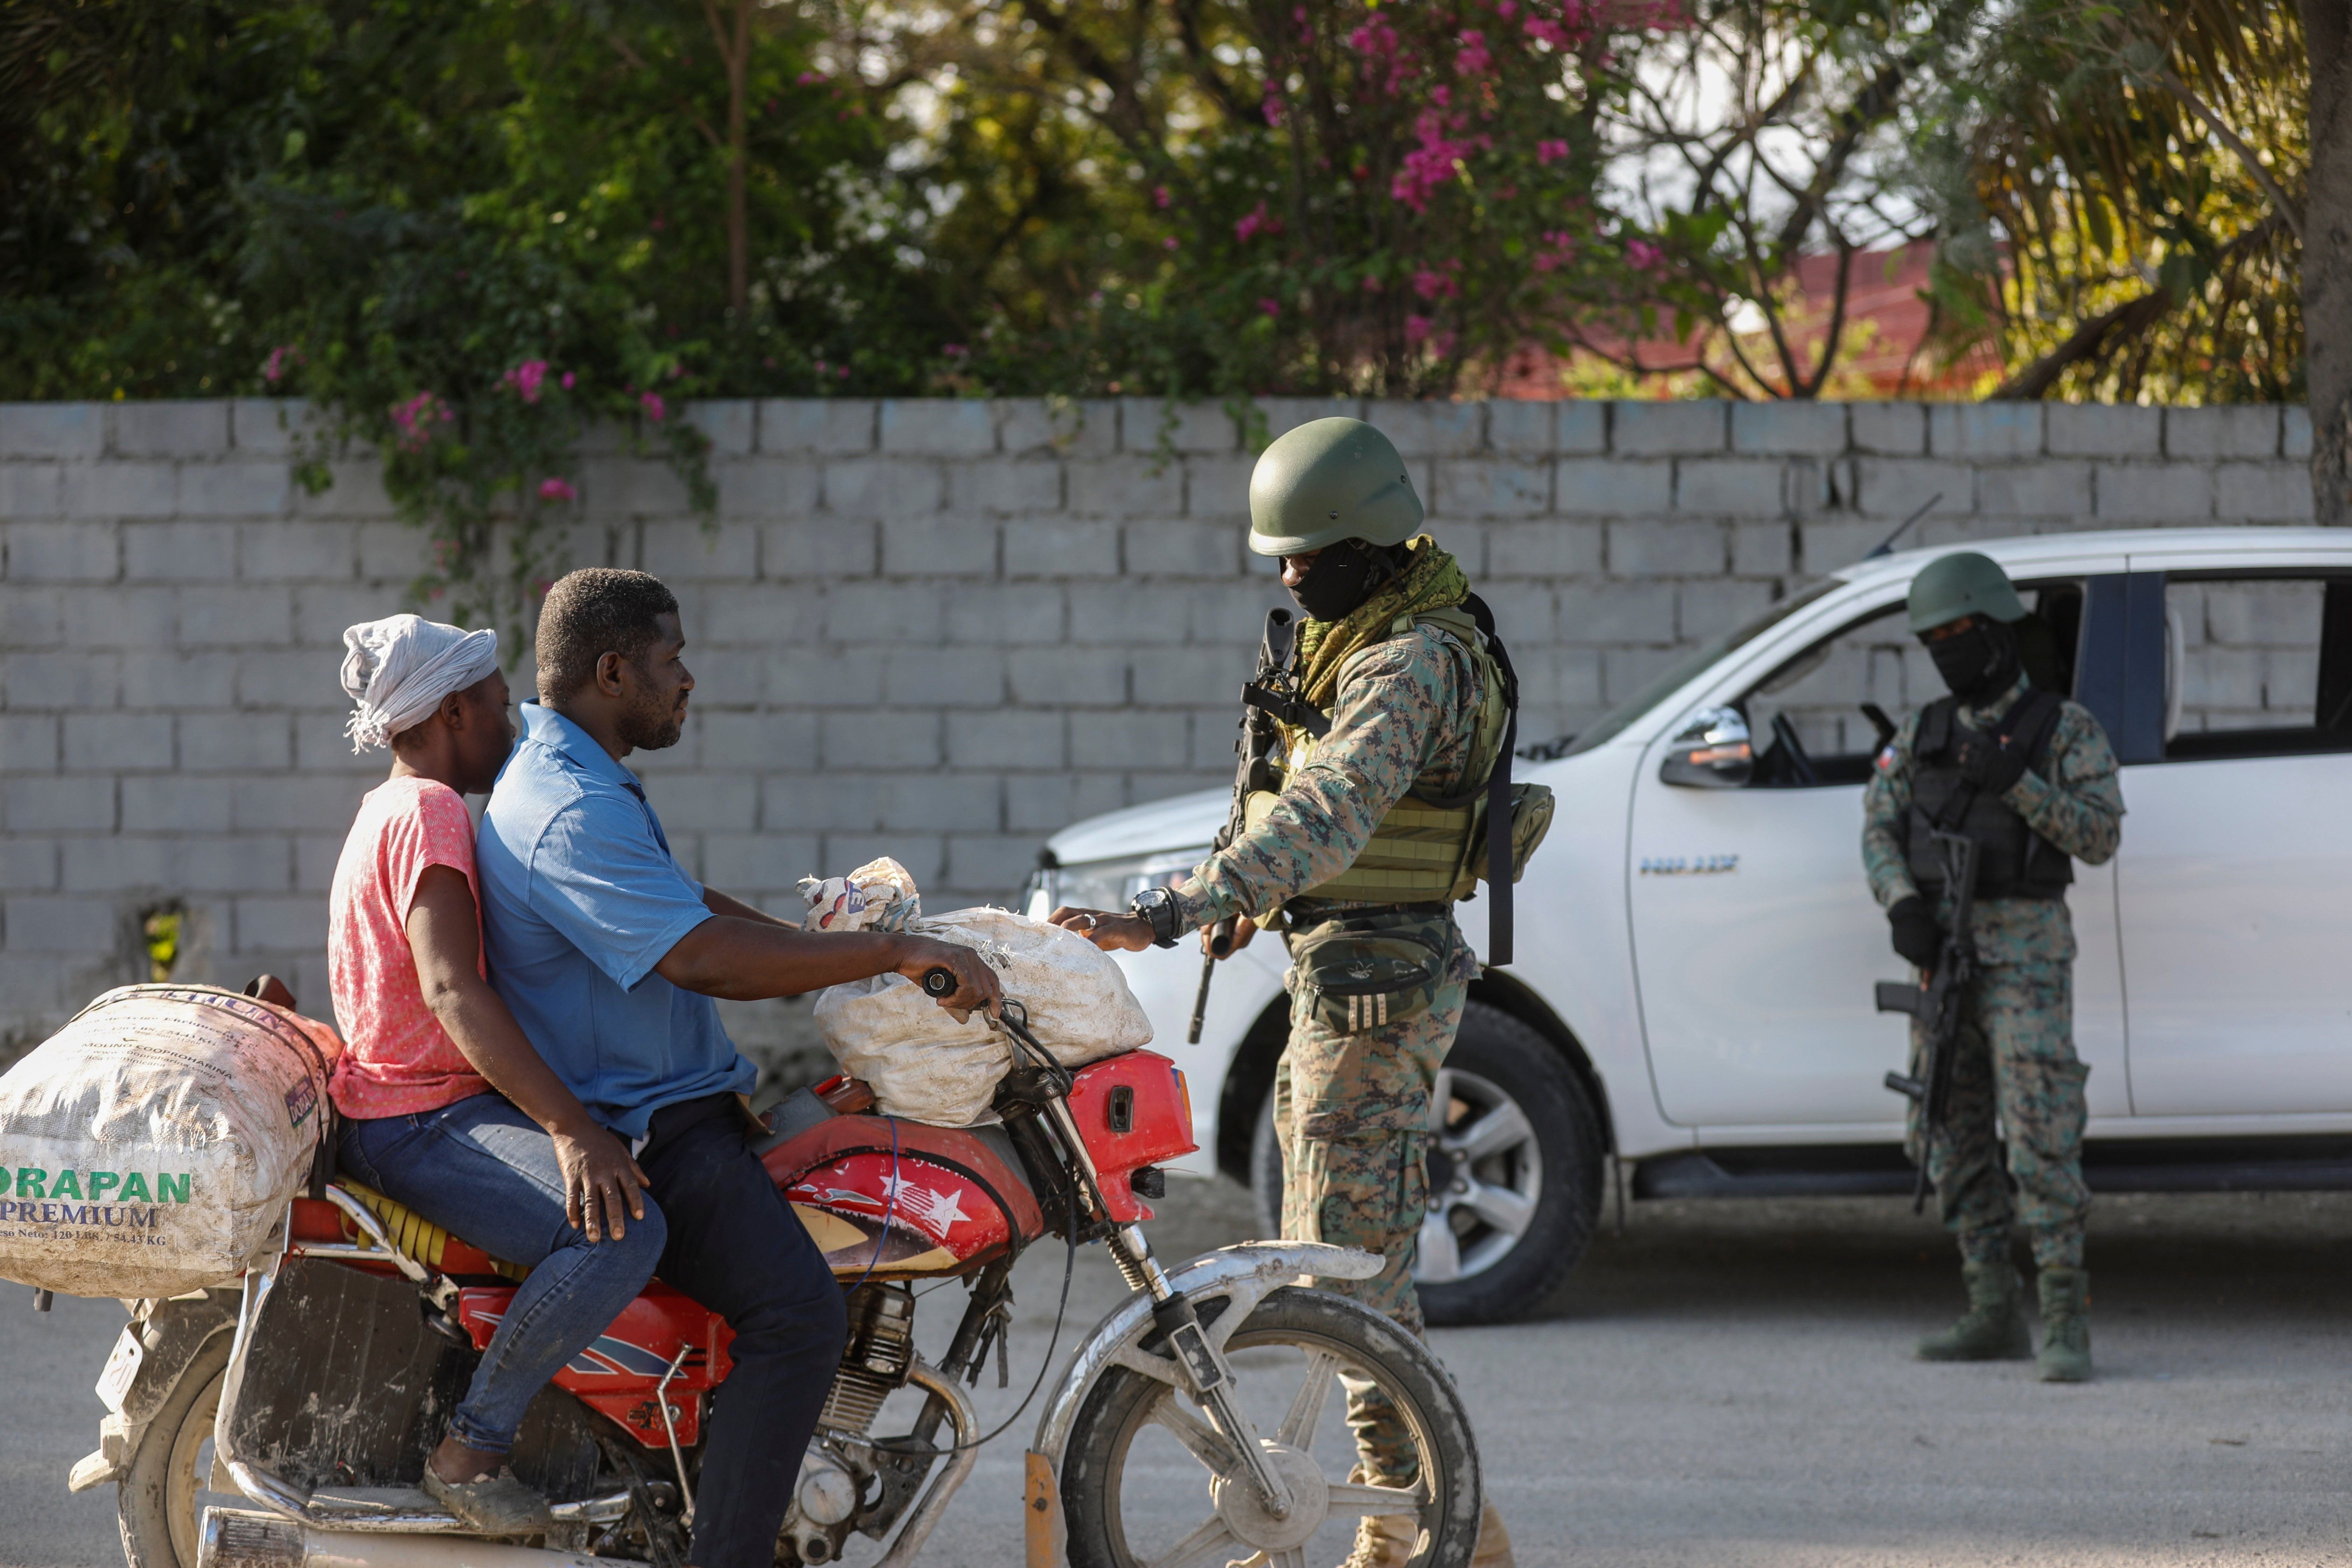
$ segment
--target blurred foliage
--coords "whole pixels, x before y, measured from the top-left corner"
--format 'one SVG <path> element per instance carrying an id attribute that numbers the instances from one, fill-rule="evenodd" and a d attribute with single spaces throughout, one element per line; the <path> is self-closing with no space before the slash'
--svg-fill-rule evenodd
<path id="1" fill-rule="evenodd" d="M 1936 300 L 1950 343 L 1997 334 L 2009 371 L 1992 396 L 2127 402 L 2302 401 L 2305 345 L 2298 289 L 2308 143 L 2309 70 L 2299 9 L 2289 0 L 2023 0 L 2001 12 L 1948 79 L 1948 95 L 1920 143 L 1920 167 L 1943 230 Z"/>
<path id="2" fill-rule="evenodd" d="M 2289 0 L 972 0 L 956 6 L 806 0 L 0 0 L 0 397 L 301 395 L 318 410 L 303 468 L 318 483 L 350 442 L 382 449 L 394 498 L 439 544 L 423 592 L 457 618 L 517 618 L 560 560 L 592 426 L 667 456 L 706 516 L 713 501 L 700 434 L 673 411 L 690 396 L 1120 393 L 1242 401 L 1253 394 L 1449 395 L 1499 386 L 1507 366 L 1584 354 L 1582 389 L 1834 396 L 1863 328 L 1793 290 L 1799 257 L 1937 240 L 1933 306 L 1948 348 L 1998 338 L 2011 395 L 2200 400 L 2298 395 L 2302 349 L 2295 292 L 2307 64 Z M 1688 364 L 1644 365 L 1625 345 L 1666 338 L 1703 344 Z"/>
<path id="3" fill-rule="evenodd" d="M 919 242 L 929 254 L 959 260 L 959 366 L 945 385 L 1003 390 L 1228 395 L 1252 392 L 1431 395 L 1476 388 L 1516 349 L 1564 346 L 1574 317 L 1655 292 L 1660 247 L 1596 199 L 1604 153 L 1595 127 L 1605 103 L 1624 94 L 1644 40 L 1679 24 L 1672 5 L 1632 0 L 1478 0 L 1388 5 L 1345 0 L 1005 0 L 946 13 L 877 5 L 849 15 L 843 48 L 878 62 L 909 135 L 898 163 L 937 216 Z"/>
<path id="4" fill-rule="evenodd" d="M 943 331 L 933 286 L 862 209 L 888 150 L 862 86 L 835 84 L 812 64 L 825 35 L 788 11 L 730 0 L 724 10 L 671 0 L 8 0 L 0 38 L 0 397 L 304 395 L 325 417 L 309 436 L 307 475 L 317 484 L 347 440 L 379 447 L 395 502 L 436 536 L 436 567 L 419 589 L 460 619 L 514 618 L 558 561 L 558 530 L 576 493 L 583 434 L 601 420 L 671 459 L 700 510 L 711 506 L 700 433 L 671 413 L 680 399 L 705 395 L 897 389 L 916 381 Z M 755 275 L 730 300 L 730 163 L 744 153 L 743 225 L 760 237 Z"/>

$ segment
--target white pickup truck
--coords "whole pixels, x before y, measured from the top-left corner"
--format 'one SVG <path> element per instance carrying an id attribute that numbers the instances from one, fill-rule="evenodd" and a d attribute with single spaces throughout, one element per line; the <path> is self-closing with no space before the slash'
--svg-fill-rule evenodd
<path id="1" fill-rule="evenodd" d="M 1556 824 L 1519 885 L 1516 962 L 1483 975 L 1439 1089 L 1419 1279 L 1433 1321 L 1487 1321 L 1539 1309 L 1576 1264 L 1597 1221 L 1608 1155 L 1634 1197 L 1907 1192 L 1897 1098 L 1881 1080 L 1905 1062 L 1907 1020 L 1873 1011 L 1873 982 L 1904 973 L 1860 869 L 1861 792 L 1884 724 L 1943 691 L 1901 612 L 1910 577 L 1939 549 L 1869 559 L 1793 594 L 1685 658 L 1582 733 L 1517 769 L 1556 792 Z M 2352 535 L 2270 528 L 2060 534 L 1979 544 L 2009 571 L 2040 623 L 2028 670 L 2097 714 L 2119 755 L 2127 816 L 2115 860 L 2078 870 L 2069 899 L 2081 949 L 2074 973 L 2075 1042 L 2090 1071 L 2086 1175 L 2096 1191 L 2352 1187 Z M 1285 1033 L 1281 943 L 1264 939 L 1218 968 L 1200 1045 L 1184 1043 L 1202 966 L 1195 944 L 1131 956 L 1127 972 L 1166 1050 L 1190 1075 L 1203 1149 L 1193 1160 L 1279 1197 L 1265 1100 Z M 1053 838 L 1029 900 L 1112 908 L 1195 865 L 1228 811 L 1223 792 L 1202 792 L 1091 819 Z M 1753 736 L 1753 765 L 1717 770 L 1689 756 L 1727 730 Z M 1472 941 L 1484 940 L 1484 900 L 1460 910 Z"/>

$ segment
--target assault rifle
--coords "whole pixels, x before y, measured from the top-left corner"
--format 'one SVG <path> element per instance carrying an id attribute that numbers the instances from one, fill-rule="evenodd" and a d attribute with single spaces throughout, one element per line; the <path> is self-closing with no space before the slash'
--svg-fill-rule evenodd
<path id="1" fill-rule="evenodd" d="M 1267 612 L 1255 672 L 1243 688 L 1240 734 L 1236 742 L 1237 766 L 1228 822 L 1213 839 L 1213 850 L 1223 850 L 1247 828 L 1247 799 L 1253 792 L 1276 790 L 1281 786 L 1281 722 L 1296 725 L 1318 737 L 1328 732 L 1328 719 L 1302 700 L 1291 664 L 1297 632 L 1293 612 L 1277 606 Z M 1187 1043 L 1199 1044 L 1215 963 L 1233 951 L 1236 921 L 1229 916 L 1211 928 Z"/>
<path id="2" fill-rule="evenodd" d="M 1961 834 L 1937 831 L 1933 834 L 1953 901 L 1952 919 L 1930 979 L 1924 987 L 1904 981 L 1876 983 L 1875 994 L 1877 1011 L 1908 1014 L 1926 1024 L 1926 1049 L 1918 1078 L 1891 1071 L 1885 1077 L 1885 1086 L 1921 1106 L 1922 1144 L 1914 1193 L 1914 1214 L 1922 1212 L 1929 1184 L 1928 1165 L 1934 1141 L 1946 1121 L 1965 1000 L 1979 966 L 1972 929 L 1979 851 L 1978 841 Z"/>

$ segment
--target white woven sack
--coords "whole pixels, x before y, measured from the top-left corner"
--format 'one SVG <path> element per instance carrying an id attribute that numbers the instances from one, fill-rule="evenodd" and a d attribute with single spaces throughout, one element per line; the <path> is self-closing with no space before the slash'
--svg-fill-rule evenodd
<path id="1" fill-rule="evenodd" d="M 283 1247 L 282 1220 L 313 1158 L 329 1077 L 342 1045 L 331 1028 L 261 1002 L 206 986 L 138 985 L 108 992 L 0 1077 L 0 1278 L 69 1294 L 121 1298 L 163 1297 L 235 1279 L 247 1267 L 266 1264 Z"/>
<path id="2" fill-rule="evenodd" d="M 1030 1030 L 1062 1065 L 1073 1068 L 1147 1045 L 1154 1037 L 1149 1017 L 1133 996 L 1118 963 L 1082 934 L 1042 921 L 993 907 L 978 907 L 923 919 L 914 927 L 919 933 L 974 947 L 998 973 L 1004 995 L 1024 1004 Z"/>
<path id="3" fill-rule="evenodd" d="M 894 973 L 829 987 L 819 994 L 813 1012 L 819 1029 L 845 1074 L 867 1082 L 882 1113 L 941 1126 L 967 1127 L 988 1112 L 994 1089 L 1012 1063 L 1011 1045 L 976 1015 L 962 1023 L 911 981 Z"/>
<path id="4" fill-rule="evenodd" d="M 892 974 L 825 989 L 815 1001 L 814 1020 L 844 1072 L 870 1085 L 882 1113 L 944 1126 L 968 1126 L 986 1114 L 996 1086 L 1013 1062 L 1009 1040 L 977 1015 L 961 1022 L 909 980 Z M 1064 1066 L 1076 1067 L 1150 1042 L 1151 1027 L 1115 961 L 1077 933 L 1003 910 L 982 908 L 923 919 L 909 926 L 917 933 L 974 947 L 999 975 L 1004 994 L 1024 1004 L 1033 1034 Z"/>

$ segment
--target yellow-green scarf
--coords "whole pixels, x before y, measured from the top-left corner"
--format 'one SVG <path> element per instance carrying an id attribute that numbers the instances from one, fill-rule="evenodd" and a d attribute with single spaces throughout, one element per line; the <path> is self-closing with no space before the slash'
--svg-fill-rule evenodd
<path id="1" fill-rule="evenodd" d="M 1400 572 L 1400 580 L 1381 587 L 1349 615 L 1337 622 L 1306 620 L 1299 628 L 1298 644 L 1302 695 L 1315 708 L 1328 710 L 1335 697 L 1340 667 L 1350 656 L 1390 636 L 1389 627 L 1400 615 L 1413 615 L 1462 604 L 1471 591 L 1465 576 L 1451 554 L 1437 548 L 1429 535 L 1421 535 L 1410 542 L 1411 560 Z"/>

